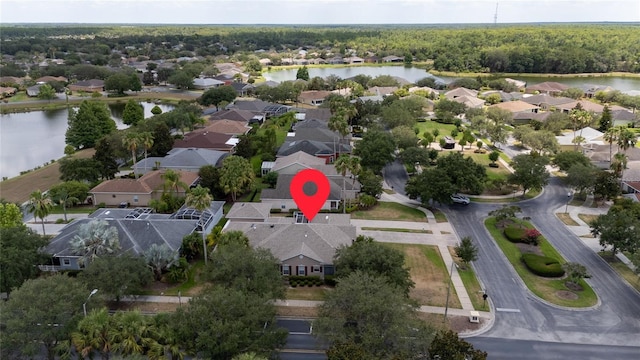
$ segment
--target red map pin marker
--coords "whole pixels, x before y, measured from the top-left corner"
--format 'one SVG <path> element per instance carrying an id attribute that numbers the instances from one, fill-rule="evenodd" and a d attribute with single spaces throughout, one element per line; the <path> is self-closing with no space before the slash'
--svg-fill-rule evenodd
<path id="1" fill-rule="evenodd" d="M 313 169 L 307 169 L 297 173 L 293 178 L 290 185 L 290 192 L 297 206 L 303 213 L 306 218 L 310 221 L 313 219 L 325 203 L 330 193 L 330 186 L 329 181 L 325 175 L 320 171 Z M 315 185 L 316 190 L 314 194 L 309 195 L 305 194 L 304 187 L 309 183 Z M 307 189 L 311 188 L 307 185 Z"/>

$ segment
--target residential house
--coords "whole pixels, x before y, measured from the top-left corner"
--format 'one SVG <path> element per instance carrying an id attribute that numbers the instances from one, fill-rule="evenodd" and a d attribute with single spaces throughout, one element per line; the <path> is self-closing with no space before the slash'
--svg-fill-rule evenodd
<path id="1" fill-rule="evenodd" d="M 30 97 L 36 97 L 39 95 L 40 91 L 40 88 L 44 85 L 42 84 L 39 84 L 28 87 L 26 90 L 26 94 Z"/>
<path id="2" fill-rule="evenodd" d="M 522 100 L 523 98 L 522 94 L 519 92 L 514 92 L 508 93 L 503 91 L 499 91 L 494 90 L 490 91 L 483 92 L 480 96 L 486 100 L 488 96 L 493 94 L 497 94 L 500 98 L 500 102 L 503 102 L 517 100 Z"/>
<path id="3" fill-rule="evenodd" d="M 392 56 L 386 56 L 382 58 L 382 62 L 387 63 L 400 63 L 404 62 L 404 58 L 396 56 L 390 55 Z"/>
<path id="4" fill-rule="evenodd" d="M 178 251 L 182 244 L 183 237 L 194 232 L 210 232 L 222 217 L 224 201 L 213 201 L 208 209 L 202 212 L 189 208 L 184 207 L 174 214 L 156 214 L 149 208 L 124 209 L 114 208 L 102 208 L 93 213 L 87 218 L 74 221 L 63 228 L 57 236 L 50 240 L 44 252 L 52 255 L 52 264 L 41 265 L 40 269 L 45 271 L 78 270 L 82 269 L 79 255 L 74 253 L 69 243 L 78 233 L 80 226 L 95 220 L 104 220 L 111 226 L 115 227 L 117 231 L 121 250 L 119 254 L 131 254 L 140 256 L 153 245 L 166 245 L 173 251 Z"/>
<path id="5" fill-rule="evenodd" d="M 267 203 L 245 202 L 235 202 L 233 205 L 225 216 L 228 220 L 233 222 L 237 221 L 244 222 L 267 222 L 268 218 L 270 217 L 271 205 Z"/>
<path id="6" fill-rule="evenodd" d="M 301 120 L 306 120 L 313 119 L 321 121 L 327 124 L 332 115 L 330 108 L 310 108 L 308 109 L 299 109 L 300 111 L 298 115 L 302 114 L 303 116 Z"/>
<path id="7" fill-rule="evenodd" d="M 232 82 L 231 85 L 236 91 L 237 95 L 240 97 L 244 97 L 254 92 L 255 88 L 255 86 L 254 85 L 240 82 Z"/>
<path id="8" fill-rule="evenodd" d="M 35 80 L 36 84 L 42 84 L 46 83 L 53 82 L 67 83 L 68 81 L 67 77 L 61 76 L 56 77 L 54 76 L 45 76 L 38 78 Z"/>
<path id="9" fill-rule="evenodd" d="M 275 189 L 263 189 L 261 195 L 261 202 L 271 204 L 271 209 L 279 209 L 284 212 L 298 208 L 291 194 L 290 188 L 291 182 L 295 174 L 279 174 L 277 184 Z M 330 186 L 329 194 L 322 206 L 320 210 L 337 210 L 343 197 L 347 199 L 355 199 L 360 190 L 360 184 L 349 179 L 345 180 L 341 176 L 335 175 L 333 176 L 327 176 Z"/>
<path id="10" fill-rule="evenodd" d="M 527 124 L 533 121 L 541 122 L 545 122 L 552 112 L 540 112 L 536 113 L 530 112 L 519 112 L 513 114 L 513 124 L 516 125 Z"/>
<path id="11" fill-rule="evenodd" d="M 236 221 L 229 221 L 226 225 L 224 231 L 238 230 L 243 232 L 249 239 L 250 247 L 268 249 L 280 262 L 280 271 L 285 276 L 293 275 L 304 276 L 321 276 L 334 275 L 335 271 L 333 260 L 336 251 L 339 247 L 351 245 L 356 237 L 356 228 L 350 224 L 350 215 L 342 214 L 319 214 L 309 223 L 301 214 L 297 214 L 292 218 L 268 218 L 266 222 Z"/>
<path id="12" fill-rule="evenodd" d="M 268 117 L 281 115 L 289 111 L 291 107 L 279 104 L 271 103 L 259 100 L 236 100 L 233 104 L 229 104 L 226 108 L 230 110 L 234 109 L 239 110 L 245 110 L 253 112 L 255 116 L 256 115 L 260 114 Z"/>
<path id="13" fill-rule="evenodd" d="M 368 93 L 375 95 L 382 96 L 390 95 L 394 93 L 394 92 L 398 90 L 398 87 L 394 86 L 387 87 L 373 86 L 368 89 L 367 92 Z"/>
<path id="14" fill-rule="evenodd" d="M 376 56 L 368 56 L 364 59 L 365 63 L 378 63 L 380 62 L 380 58 Z"/>
<path id="15" fill-rule="evenodd" d="M 286 141 L 278 150 L 276 157 L 281 157 L 290 155 L 300 151 L 302 151 L 308 154 L 324 159 L 326 163 L 330 163 L 334 161 L 340 153 L 351 153 L 351 147 L 343 144 L 337 143 L 330 144 L 318 141 L 308 140 L 302 140 L 300 141 Z"/>
<path id="16" fill-rule="evenodd" d="M 210 122 L 221 120 L 229 120 L 239 122 L 244 125 L 248 124 L 249 120 L 253 118 L 256 114 L 256 112 L 247 110 L 233 109 L 227 110 L 221 110 L 212 114 L 209 118 Z"/>
<path id="17" fill-rule="evenodd" d="M 526 87 L 525 92 L 531 94 L 539 93 L 541 94 L 543 93 L 551 95 L 558 95 L 570 87 L 567 85 L 555 82 L 545 82 L 529 86 Z"/>
<path id="18" fill-rule="evenodd" d="M 466 96 L 469 97 L 477 97 L 478 93 L 478 91 L 464 88 L 465 87 L 460 87 L 452 90 L 448 91 L 444 94 L 447 99 L 452 100 L 458 97 Z"/>
<path id="19" fill-rule="evenodd" d="M 92 80 L 81 81 L 68 85 L 67 88 L 72 91 L 85 92 L 99 92 L 104 91 L 104 81 L 97 79 L 90 79 Z"/>
<path id="20" fill-rule="evenodd" d="M 16 94 L 17 90 L 15 87 L 0 87 L 0 98 L 10 97 Z"/>
<path id="21" fill-rule="evenodd" d="M 598 92 L 602 92 L 604 93 L 609 92 L 614 90 L 611 86 L 601 85 L 586 84 L 586 85 L 581 86 L 580 89 L 583 90 L 585 97 L 589 98 L 593 98 Z"/>
<path id="22" fill-rule="evenodd" d="M 526 82 L 509 78 L 505 78 L 504 80 L 511 84 L 515 86 L 519 89 L 522 89 L 526 87 Z"/>
<path id="23" fill-rule="evenodd" d="M 289 155 L 278 158 L 273 162 L 263 162 L 261 167 L 263 175 L 271 171 L 278 172 L 278 174 L 295 174 L 303 169 L 315 168 L 326 165 L 326 161 L 324 159 L 313 156 L 301 151 Z"/>
<path id="24" fill-rule="evenodd" d="M 555 110 L 557 106 L 564 104 L 571 103 L 576 100 L 570 98 L 564 97 L 555 97 L 545 93 L 541 94 L 523 97 L 522 101 L 539 107 L 543 110 L 550 111 Z"/>
<path id="25" fill-rule="evenodd" d="M 22 85 L 24 82 L 25 78 L 22 78 L 10 76 L 3 76 L 1 77 L 0 78 L 0 84 L 9 84 Z"/>
<path id="26" fill-rule="evenodd" d="M 198 172 L 202 166 L 209 165 L 221 168 L 223 159 L 229 156 L 229 152 L 200 148 L 174 148 L 164 157 L 150 157 L 138 161 L 134 167 L 135 174 L 144 174 L 155 169 L 170 169 L 180 171 Z"/>
<path id="27" fill-rule="evenodd" d="M 176 140 L 174 143 L 174 148 L 188 148 L 205 149 L 216 150 L 231 153 L 233 153 L 235 146 L 238 143 L 238 139 L 231 135 L 220 133 L 212 132 L 205 129 L 199 129 L 186 134 L 183 139 Z"/>
<path id="28" fill-rule="evenodd" d="M 267 58 L 262 58 L 258 60 L 262 66 L 268 66 L 272 65 L 272 63 L 271 59 Z"/>
<path id="29" fill-rule="evenodd" d="M 484 104 L 485 104 L 485 100 L 473 96 L 469 96 L 463 95 L 465 96 L 459 96 L 454 98 L 453 101 L 458 102 L 463 104 L 468 108 L 483 108 Z"/>
<path id="30" fill-rule="evenodd" d="M 332 93 L 328 91 L 319 91 L 313 90 L 311 91 L 302 91 L 298 98 L 298 102 L 311 105 L 317 106 L 322 105 L 326 97 Z"/>
<path id="31" fill-rule="evenodd" d="M 251 127 L 240 121 L 236 121 L 226 119 L 222 120 L 214 120 L 209 122 L 209 125 L 204 128 L 207 131 L 224 134 L 231 135 L 242 135 L 248 133 L 251 129 Z"/>
<path id="32" fill-rule="evenodd" d="M 352 56 L 344 59 L 345 63 L 350 64 L 360 64 L 364 63 L 364 59 L 356 56 Z"/>
<path id="33" fill-rule="evenodd" d="M 579 103 L 583 110 L 597 114 L 601 114 L 604 110 L 604 106 L 590 101 L 584 100 L 577 100 L 579 101 L 574 101 L 557 105 L 555 110 L 566 113 L 570 113 L 573 108 L 574 110 Z"/>
<path id="34" fill-rule="evenodd" d="M 226 85 L 225 82 L 216 79 L 210 78 L 197 78 L 193 80 L 193 85 L 194 89 L 202 90 L 206 90 L 212 88 L 220 87 L 221 86 Z"/>
<path id="35" fill-rule="evenodd" d="M 590 127 L 585 127 L 574 132 L 572 131 L 568 131 L 564 133 L 560 136 L 556 136 L 559 145 L 574 145 L 574 139 L 579 136 L 583 136 L 584 140 L 583 144 L 585 144 L 588 146 L 593 145 L 599 145 L 603 144 L 603 133 L 597 130 Z"/>
<path id="36" fill-rule="evenodd" d="M 163 175 L 167 172 L 163 169 L 150 171 L 138 179 L 126 179 L 118 178 L 104 181 L 90 190 L 89 193 L 92 196 L 93 204 L 104 204 L 107 206 L 118 206 L 125 203 L 129 206 L 149 206 L 151 200 L 159 200 L 164 190 L 165 192 Z M 190 187 L 195 186 L 199 179 L 198 172 L 181 171 L 177 171 L 180 177 L 180 181 Z M 177 195 L 183 197 L 186 193 L 186 189 L 177 189 Z"/>
<path id="37" fill-rule="evenodd" d="M 345 62 L 344 58 L 340 56 L 336 56 L 327 60 L 328 64 L 344 64 Z"/>
<path id="38" fill-rule="evenodd" d="M 520 100 L 516 100 L 514 101 L 505 102 L 492 105 L 490 107 L 498 108 L 509 111 L 513 114 L 521 112 L 526 112 L 533 113 L 538 112 L 539 108 L 538 106 L 530 104 Z"/>
<path id="39" fill-rule="evenodd" d="M 620 109 L 611 111 L 612 121 L 613 126 L 618 126 L 622 125 L 626 126 L 629 124 L 633 124 L 637 122 L 638 118 L 637 114 L 625 109 Z"/>

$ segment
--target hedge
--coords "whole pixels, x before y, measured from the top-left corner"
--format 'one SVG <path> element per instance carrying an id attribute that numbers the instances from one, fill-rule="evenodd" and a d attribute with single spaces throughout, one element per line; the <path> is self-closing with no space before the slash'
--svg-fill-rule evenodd
<path id="1" fill-rule="evenodd" d="M 530 253 L 522 254 L 522 259 L 525 264 L 530 271 L 535 274 L 539 276 L 546 277 L 559 277 L 564 276 L 565 272 L 558 260 L 552 258 Z"/>
<path id="2" fill-rule="evenodd" d="M 289 283 L 292 287 L 303 286 L 321 286 L 325 283 L 324 282 L 320 277 L 316 276 L 298 276 L 292 275 L 294 276 L 289 276 Z"/>
<path id="3" fill-rule="evenodd" d="M 519 243 L 524 242 L 523 240 L 525 236 L 525 233 L 526 229 L 518 226 L 519 225 L 511 225 L 504 229 L 504 236 L 510 241 L 515 243 Z"/>

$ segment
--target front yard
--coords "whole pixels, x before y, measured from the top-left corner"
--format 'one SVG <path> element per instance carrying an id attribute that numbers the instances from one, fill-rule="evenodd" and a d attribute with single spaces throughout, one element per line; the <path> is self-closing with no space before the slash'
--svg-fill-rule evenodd
<path id="1" fill-rule="evenodd" d="M 392 202 L 378 202 L 378 204 L 367 210 L 359 210 L 351 213 L 351 219 L 374 220 L 404 221 L 421 222 L 428 222 L 425 213 L 417 209 L 404 205 Z"/>

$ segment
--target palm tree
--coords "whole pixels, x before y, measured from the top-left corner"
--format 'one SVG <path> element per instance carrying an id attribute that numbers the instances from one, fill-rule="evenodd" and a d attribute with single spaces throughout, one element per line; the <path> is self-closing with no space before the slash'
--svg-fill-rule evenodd
<path id="1" fill-rule="evenodd" d="M 66 189 L 61 189 L 61 190 L 57 195 L 55 199 L 55 201 L 61 205 L 63 209 L 64 217 L 65 222 L 68 222 L 67 216 L 66 207 L 70 205 L 72 206 L 80 202 L 78 198 L 70 196 L 67 191 Z"/>
<path id="2" fill-rule="evenodd" d="M 208 188 L 204 188 L 199 185 L 198 186 L 190 190 L 185 199 L 185 204 L 187 207 L 191 207 L 195 209 L 203 214 L 211 205 L 213 198 L 210 194 Z M 208 260 L 206 242 L 206 233 L 205 224 L 201 215 L 200 223 L 202 234 L 203 248 L 203 252 L 206 266 Z"/>
<path id="3" fill-rule="evenodd" d="M 44 193 L 39 190 L 37 190 L 31 193 L 29 203 L 27 209 L 29 213 L 33 213 L 35 217 L 40 218 L 42 225 L 43 235 L 46 235 L 45 230 L 44 222 L 44 218 L 49 215 L 53 206 L 52 201 L 47 193 Z"/>
<path id="4" fill-rule="evenodd" d="M 104 255 L 113 254 L 120 250 L 119 235 L 116 227 L 112 226 L 105 220 L 94 220 L 90 222 L 80 225 L 77 234 L 71 239 L 69 243 L 71 247 L 72 253 L 81 256 L 79 261 L 81 265 L 85 265 L 97 257 Z"/>
<path id="5" fill-rule="evenodd" d="M 157 331 L 150 318 L 143 315 L 138 311 L 125 311 L 123 312 L 117 312 L 113 317 L 118 330 L 114 335 L 114 348 L 119 351 L 124 355 L 130 355 L 139 354 L 143 355 L 146 349 L 154 348 L 158 346 L 157 339 Z"/>
<path id="6" fill-rule="evenodd" d="M 124 137 L 122 141 L 123 141 L 123 145 L 130 150 L 131 150 L 132 154 L 134 173 L 135 178 L 137 179 L 137 174 L 135 173 L 136 161 L 136 151 L 138 146 L 140 142 L 140 138 L 138 133 L 128 132 Z"/>
<path id="7" fill-rule="evenodd" d="M 611 164 L 612 158 L 612 145 L 615 141 L 617 143 L 618 136 L 620 128 L 616 127 L 612 127 L 612 128 L 607 129 L 603 137 L 605 141 L 609 142 L 610 146 L 610 152 L 609 161 Z"/>
<path id="8" fill-rule="evenodd" d="M 616 153 L 614 156 L 612 163 L 611 161 L 610 169 L 613 170 L 617 177 L 621 178 L 622 180 L 624 169 L 626 168 L 627 162 L 627 157 L 625 153 Z"/>
<path id="9" fill-rule="evenodd" d="M 346 173 L 350 167 L 350 156 L 347 154 L 341 154 L 335 162 L 334 165 L 335 169 L 342 175 L 343 179 L 342 193 L 343 201 L 343 213 L 346 213 L 346 198 L 345 194 L 346 178 Z"/>
<path id="10" fill-rule="evenodd" d="M 625 128 L 621 128 L 619 133 L 618 136 L 617 143 L 620 149 L 622 149 L 626 154 L 626 151 L 630 148 L 635 146 L 637 142 L 637 138 L 635 134 L 631 131 Z"/>
<path id="11" fill-rule="evenodd" d="M 145 164 L 145 171 L 146 173 L 146 168 L 147 162 L 146 162 L 148 155 L 148 150 L 153 146 L 154 142 L 154 138 L 152 133 L 150 132 L 143 132 L 139 134 L 139 139 L 144 148 Z"/>
<path id="12" fill-rule="evenodd" d="M 352 156 L 351 158 L 350 156 L 349 167 L 349 171 L 351 172 L 352 176 L 352 185 L 354 185 L 358 175 L 359 175 L 362 169 L 362 167 L 360 163 L 360 158 L 358 157 Z"/>
<path id="13" fill-rule="evenodd" d="M 114 325 L 113 321 L 106 308 L 93 311 L 84 318 L 78 323 L 77 330 L 71 334 L 71 341 L 77 350 L 83 358 L 87 357 L 97 351 L 103 359 L 109 359 L 113 345 L 114 334 L 117 330 Z"/>
<path id="14" fill-rule="evenodd" d="M 171 189 L 175 190 L 176 197 L 179 192 L 180 187 L 186 191 L 188 189 L 188 185 L 181 181 L 180 173 L 169 169 L 164 172 L 161 176 L 164 181 L 164 190 Z"/>

